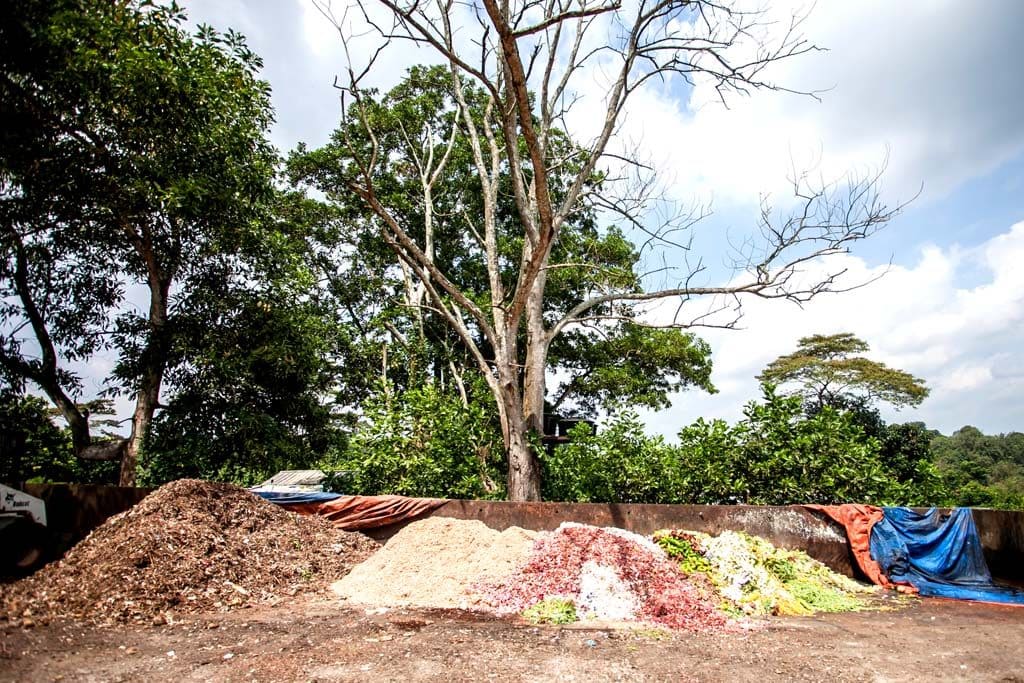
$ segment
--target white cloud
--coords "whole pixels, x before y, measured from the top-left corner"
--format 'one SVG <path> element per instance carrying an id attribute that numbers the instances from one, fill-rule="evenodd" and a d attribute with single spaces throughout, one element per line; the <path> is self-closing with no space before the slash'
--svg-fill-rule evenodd
<path id="1" fill-rule="evenodd" d="M 762 191 L 778 193 L 793 162 L 800 169 L 820 161 L 826 175 L 876 167 L 891 154 L 885 187 L 893 197 L 909 198 L 924 181 L 926 196 L 940 196 L 967 178 L 985 172 L 1024 149 L 1024 83 L 1017 71 L 1018 28 L 1024 24 L 1024 2 L 996 0 L 966 10 L 953 0 L 857 1 L 823 0 L 814 7 L 803 29 L 810 40 L 828 49 L 776 65 L 767 75 L 782 85 L 803 90 L 824 90 L 821 103 L 807 97 L 764 91 L 730 99 L 728 111 L 714 100 L 706 83 L 681 100 L 678 85 L 653 83 L 635 94 L 616 145 L 641 148 L 641 154 L 655 160 L 683 199 L 715 197 L 716 201 L 752 203 Z M 224 0 L 216 2 L 187 2 L 193 19 L 242 30 L 266 63 L 280 120 L 274 137 L 285 150 L 301 139 L 321 144 L 338 119 L 338 98 L 330 83 L 345 65 L 337 32 L 309 0 Z M 571 119 L 572 133 L 584 139 L 603 118 L 596 115 L 610 76 L 597 67 L 584 71 L 575 86 L 583 98 Z M 411 63 L 437 61 L 436 53 L 400 41 L 382 54 L 371 74 L 373 85 L 386 88 L 394 84 Z M 771 14 L 781 20 L 808 4 L 807 0 L 781 0 L 770 5 Z M 458 39 L 467 44 L 476 31 L 467 10 L 461 10 Z M 367 35 L 353 49 L 354 60 L 366 59 L 374 50 Z M 599 40 L 602 34 L 595 30 L 589 40 Z M 335 11 L 341 12 L 345 4 L 334 2 Z"/>
<path id="2" fill-rule="evenodd" d="M 1024 150 L 1024 81 L 1017 74 L 1019 27 L 1024 24 L 1024 3 L 1008 0 L 972 6 L 968 11 L 952 0 L 872 1 L 860 2 L 820 1 L 803 28 L 808 38 L 829 51 L 805 55 L 773 67 L 768 74 L 776 83 L 799 90 L 825 90 L 820 103 L 808 97 L 765 91 L 730 99 L 728 110 L 715 101 L 710 84 L 699 84 L 685 103 L 671 90 L 648 88 L 631 103 L 624 134 L 643 143 L 684 191 L 727 201 L 752 202 L 763 191 L 778 193 L 790 168 L 819 167 L 827 177 L 876 168 L 890 158 L 884 186 L 893 196 L 909 199 L 924 182 L 926 198 L 939 198 L 967 179 L 991 170 Z M 771 12 L 782 17 L 804 3 L 773 3 Z"/>
<path id="3" fill-rule="evenodd" d="M 265 61 L 261 77 L 270 82 L 277 121 L 272 130 L 271 140 L 285 154 L 301 141 L 315 147 L 324 144 L 340 121 L 341 109 L 338 90 L 333 87 L 335 77 L 343 75 L 346 65 L 345 54 L 338 31 L 310 0 L 224 0 L 220 2 L 204 2 L 185 0 L 190 22 L 207 23 L 222 31 L 232 28 L 244 34 L 249 46 Z M 407 68 L 413 64 L 431 61 L 432 55 L 405 45 L 383 52 L 376 61 L 365 87 L 390 88 L 398 82 Z M 354 61 L 368 60 L 380 42 L 361 25 L 354 31 L 360 35 L 351 46 Z M 339 17 L 343 16 L 344 2 L 332 4 Z M 357 63 L 355 67 L 360 70 L 366 63 Z"/>
<path id="4" fill-rule="evenodd" d="M 800 336 L 850 331 L 871 344 L 871 357 L 925 379 L 933 393 L 918 409 L 886 413 L 887 420 L 923 420 L 930 426 L 948 432 L 970 422 L 986 431 L 1024 430 L 1024 405 L 1018 400 L 1024 387 L 1024 355 L 1019 334 L 1024 318 L 1024 231 L 1023 221 L 974 249 L 927 247 L 912 266 L 894 266 L 876 282 L 848 293 L 818 297 L 802 309 L 779 301 L 747 300 L 740 331 L 709 330 L 702 334 L 713 347 L 715 367 L 713 378 L 721 393 L 711 396 L 691 392 L 679 396 L 669 410 L 646 416 L 652 431 L 671 435 L 698 416 L 737 419 L 744 403 L 759 396 L 755 376 L 775 357 L 793 351 Z M 884 267 L 873 267 L 853 256 L 840 257 L 850 282 L 865 282 L 882 274 Z M 970 267 L 986 274 L 974 286 L 960 286 L 962 273 Z"/>
<path id="5" fill-rule="evenodd" d="M 312 1 L 301 2 L 302 29 L 306 44 L 309 50 L 320 59 L 340 60 L 343 54 L 337 30 L 328 19 Z"/>
<path id="6" fill-rule="evenodd" d="M 986 364 L 969 364 L 955 368 L 949 376 L 941 380 L 938 386 L 938 391 L 958 391 L 975 390 L 987 384 L 993 380 L 992 368 Z"/>

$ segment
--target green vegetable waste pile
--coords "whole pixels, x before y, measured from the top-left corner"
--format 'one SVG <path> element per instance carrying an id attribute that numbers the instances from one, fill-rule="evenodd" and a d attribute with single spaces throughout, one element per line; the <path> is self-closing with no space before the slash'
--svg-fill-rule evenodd
<path id="1" fill-rule="evenodd" d="M 835 572 L 803 552 L 780 549 L 764 539 L 738 532 L 726 531 L 715 537 L 699 532 L 666 530 L 655 533 L 655 540 L 686 574 L 703 574 L 708 578 L 723 600 L 722 609 L 734 615 L 809 615 L 818 612 L 839 612 L 860 610 L 866 607 L 863 597 L 876 591 L 874 587 L 861 584 Z"/>

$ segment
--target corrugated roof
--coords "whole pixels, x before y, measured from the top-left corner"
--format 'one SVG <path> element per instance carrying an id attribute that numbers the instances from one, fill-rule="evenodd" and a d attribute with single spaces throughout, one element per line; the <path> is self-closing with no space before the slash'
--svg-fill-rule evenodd
<path id="1" fill-rule="evenodd" d="M 326 478 L 325 473 L 319 470 L 290 470 L 279 472 L 261 484 L 259 486 L 317 486 L 322 484 Z"/>

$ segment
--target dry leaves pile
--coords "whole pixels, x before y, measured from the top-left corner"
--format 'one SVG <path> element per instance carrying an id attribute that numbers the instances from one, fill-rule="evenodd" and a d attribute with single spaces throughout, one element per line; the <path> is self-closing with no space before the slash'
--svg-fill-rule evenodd
<path id="1" fill-rule="evenodd" d="M 360 534 L 336 530 L 325 518 L 297 515 L 281 509 L 236 486 L 181 479 L 161 487 L 130 510 L 107 520 L 59 561 L 14 584 L 0 588 L 0 622 L 26 626 L 59 618 L 76 618 L 96 623 L 123 622 L 162 623 L 177 613 L 232 609 L 322 590 L 376 551 L 379 544 Z"/>

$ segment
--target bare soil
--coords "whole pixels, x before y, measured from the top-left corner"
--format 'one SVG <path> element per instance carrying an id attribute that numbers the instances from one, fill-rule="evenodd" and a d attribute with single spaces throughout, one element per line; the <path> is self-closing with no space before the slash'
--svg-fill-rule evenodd
<path id="1" fill-rule="evenodd" d="M 536 627 L 520 621 L 451 610 L 366 610 L 320 600 L 247 608 L 233 613 L 190 615 L 183 621 L 162 625 L 119 624 L 101 628 L 70 620 L 26 629 L 9 626 L 0 631 L 0 681 L 441 681 L 800 681 L 1024 681 L 1024 608 L 924 599 L 900 610 L 768 619 L 762 628 L 745 632 L 695 633 L 616 629 L 593 624 L 564 627 Z"/>

